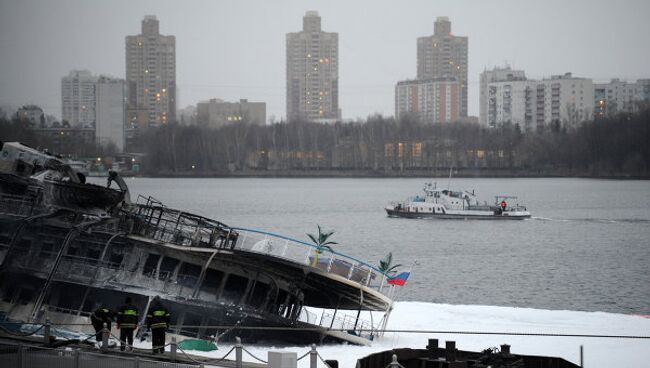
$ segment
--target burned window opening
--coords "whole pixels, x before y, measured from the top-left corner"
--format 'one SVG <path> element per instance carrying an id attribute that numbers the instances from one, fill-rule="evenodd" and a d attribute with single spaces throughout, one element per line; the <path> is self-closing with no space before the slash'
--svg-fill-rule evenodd
<path id="1" fill-rule="evenodd" d="M 253 307 L 257 308 L 262 306 L 266 300 L 267 295 L 269 291 L 269 285 L 258 281 L 255 285 L 251 294 L 250 300 L 248 304 Z"/>
<path id="2" fill-rule="evenodd" d="M 230 274 L 226 282 L 222 296 L 223 299 L 230 301 L 234 303 L 238 303 L 242 295 L 245 291 L 248 283 L 248 279 L 247 278 L 232 274 Z"/>
<path id="3" fill-rule="evenodd" d="M 148 276 L 153 276 L 155 273 L 157 269 L 158 262 L 160 258 L 160 255 L 151 253 L 152 254 L 149 254 L 143 268 L 142 274 Z"/>
<path id="4" fill-rule="evenodd" d="M 211 269 L 206 270 L 206 274 L 201 286 L 201 291 L 211 292 L 216 293 L 220 285 L 224 275 L 223 272 L 218 271 Z"/>
<path id="5" fill-rule="evenodd" d="M 179 260 L 174 258 L 165 256 L 162 260 L 160 267 L 158 276 L 159 280 L 165 280 L 170 279 L 173 275 L 176 268 L 180 262 Z"/>
<path id="6" fill-rule="evenodd" d="M 201 267 L 196 265 L 183 262 L 180 267 L 177 278 L 177 283 L 178 283 L 186 287 L 194 287 L 197 281 L 201 271 Z"/>

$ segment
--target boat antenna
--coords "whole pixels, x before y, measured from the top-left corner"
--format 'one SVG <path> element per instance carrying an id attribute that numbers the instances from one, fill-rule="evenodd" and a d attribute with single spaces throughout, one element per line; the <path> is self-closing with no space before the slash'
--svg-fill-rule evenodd
<path id="1" fill-rule="evenodd" d="M 452 176 L 452 174 L 453 166 L 450 166 L 449 176 L 448 187 L 447 189 L 450 190 L 450 184 Z"/>

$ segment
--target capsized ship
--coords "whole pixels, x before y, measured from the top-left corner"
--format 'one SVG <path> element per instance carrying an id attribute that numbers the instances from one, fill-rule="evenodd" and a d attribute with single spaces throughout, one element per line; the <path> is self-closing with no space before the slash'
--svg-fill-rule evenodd
<path id="1" fill-rule="evenodd" d="M 326 249 L 319 255 L 311 244 L 263 231 L 232 227 L 218 221 L 168 207 L 152 197 L 140 197 L 132 204 L 126 183 L 114 172 L 110 173 L 107 187 L 85 183 L 85 178 L 74 171 L 61 159 L 13 142 L 3 144 L 0 159 L 0 311 L 10 318 L 29 322 L 86 323 L 91 312 L 102 302 L 117 308 L 129 295 L 144 316 L 153 297 L 160 296 L 172 314 L 171 332 L 176 335 L 202 338 L 218 336 L 223 341 L 238 336 L 248 342 L 265 341 L 287 343 L 349 342 L 356 344 L 368 344 L 386 323 L 392 309 L 394 286 L 388 285 L 386 274 L 366 262 Z M 363 310 L 372 319 L 368 322 L 359 318 Z M 119 188 L 109 187 L 115 181 Z"/>
<path id="2" fill-rule="evenodd" d="M 480 203 L 474 192 L 464 191 L 454 191 L 447 189 L 440 189 L 434 184 L 426 183 L 424 187 L 424 195 L 412 197 L 403 202 L 393 203 L 385 207 L 388 217 L 419 218 L 460 219 L 514 220 L 519 220 L 530 218 L 531 214 L 526 207 L 517 203 L 517 197 L 504 195 L 496 196 L 494 204 Z"/>

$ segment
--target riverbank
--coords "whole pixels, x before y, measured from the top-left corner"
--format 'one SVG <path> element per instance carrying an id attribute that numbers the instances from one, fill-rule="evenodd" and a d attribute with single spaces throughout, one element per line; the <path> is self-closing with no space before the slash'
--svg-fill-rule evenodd
<path id="1" fill-rule="evenodd" d="M 162 171 L 155 173 L 147 173 L 142 177 L 163 178 L 169 177 L 180 178 L 245 178 L 249 177 L 254 178 L 403 178 L 449 178 L 449 168 L 441 168 L 439 169 L 372 170 L 320 169 L 298 170 L 257 170 L 223 171 L 214 172 L 193 170 L 185 171 Z M 550 169 L 529 170 L 470 168 L 454 168 L 452 176 L 458 178 L 580 178 L 645 180 L 650 179 L 650 173 L 628 173 L 620 172 L 604 173 L 574 172 L 566 170 L 554 170 Z"/>

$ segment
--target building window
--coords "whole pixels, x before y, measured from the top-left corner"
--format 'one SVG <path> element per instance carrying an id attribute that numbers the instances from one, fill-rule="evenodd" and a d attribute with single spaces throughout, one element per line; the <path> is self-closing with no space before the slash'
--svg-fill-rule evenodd
<path id="1" fill-rule="evenodd" d="M 390 143 L 386 143 L 388 144 L 385 144 L 385 157 L 388 158 L 392 158 L 394 155 L 394 145 Z"/>

